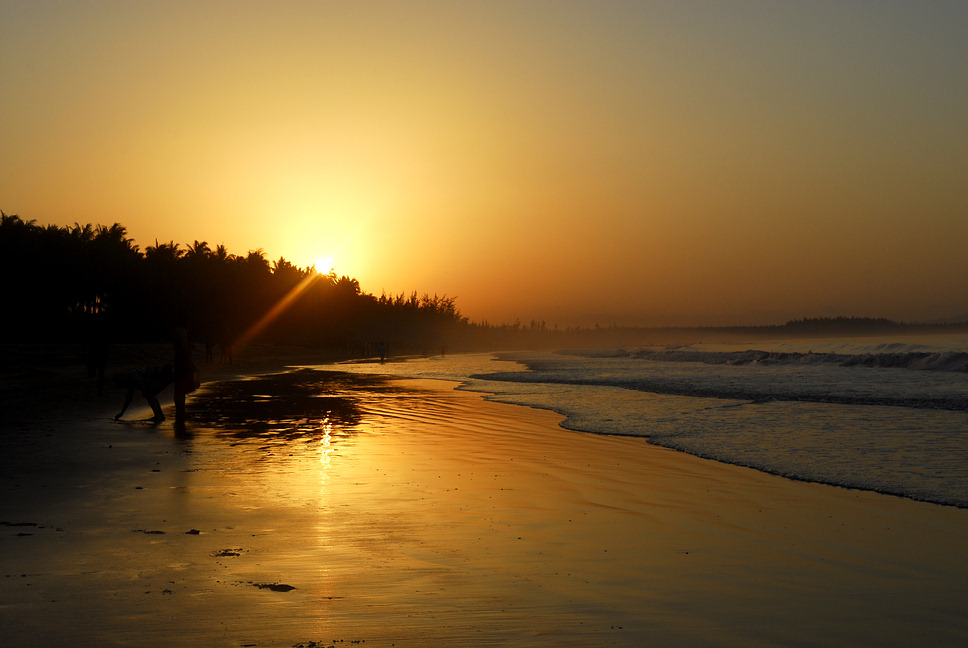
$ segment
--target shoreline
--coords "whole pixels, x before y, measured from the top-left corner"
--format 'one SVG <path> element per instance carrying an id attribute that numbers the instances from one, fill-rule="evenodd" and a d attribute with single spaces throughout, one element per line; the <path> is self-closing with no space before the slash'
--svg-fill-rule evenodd
<path id="1" fill-rule="evenodd" d="M 368 378 L 343 387 L 328 377 L 331 395 L 349 400 L 350 414 L 319 425 L 302 423 L 300 435 L 286 439 L 200 427 L 179 436 L 172 424 L 113 423 L 97 413 L 70 416 L 52 409 L 33 430 L 5 436 L 6 450 L 22 450 L 0 482 L 0 616 L 12 645 L 134 645 L 285 646 L 362 641 L 372 646 L 481 645 L 542 646 L 657 645 L 963 645 L 967 639 L 963 587 L 968 571 L 959 556 L 968 544 L 968 511 L 890 496 L 792 480 L 651 445 L 644 439 L 573 432 L 560 427 L 560 414 L 490 401 L 443 381 Z"/>

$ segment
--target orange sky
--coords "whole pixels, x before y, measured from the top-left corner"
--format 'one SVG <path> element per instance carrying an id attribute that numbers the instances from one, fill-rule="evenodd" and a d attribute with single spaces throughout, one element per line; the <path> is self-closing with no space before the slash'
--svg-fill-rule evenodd
<path id="1" fill-rule="evenodd" d="M 474 321 L 546 320 L 548 324 L 769 324 L 804 316 L 858 315 L 920 321 L 968 314 L 968 2 L 453 2 L 0 2 L 0 210 L 45 224 L 123 223 L 142 248 L 158 241 L 204 240 L 243 255 L 256 247 L 304 266 L 331 256 L 337 273 L 355 276 L 369 293 L 427 292 L 457 296 L 459 309 Z"/>

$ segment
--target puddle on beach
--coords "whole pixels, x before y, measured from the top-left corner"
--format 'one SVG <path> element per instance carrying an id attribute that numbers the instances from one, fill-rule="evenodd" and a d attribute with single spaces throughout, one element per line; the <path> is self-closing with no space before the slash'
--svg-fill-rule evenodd
<path id="1" fill-rule="evenodd" d="M 214 430 L 217 434 L 242 439 L 257 439 L 279 441 L 313 440 L 322 435 L 324 428 L 337 428 L 342 436 L 358 431 L 364 417 L 364 410 L 374 402 L 413 393 L 412 391 L 395 386 L 386 378 L 300 368 L 294 371 L 235 381 L 220 382 L 207 386 L 195 395 L 190 427 Z"/>
<path id="2" fill-rule="evenodd" d="M 190 454 L 190 473 L 178 487 L 196 490 L 210 486 L 215 480 L 231 476 L 233 493 L 255 507 L 271 502 L 316 502 L 322 492 L 345 480 L 354 483 L 368 480 L 358 472 L 377 468 L 371 453 L 355 452 L 362 439 L 394 431 L 397 422 L 446 407 L 420 389 L 388 377 L 303 368 L 292 371 L 212 384 L 194 394 L 190 406 L 191 418 L 176 437 L 180 438 L 182 451 Z"/>

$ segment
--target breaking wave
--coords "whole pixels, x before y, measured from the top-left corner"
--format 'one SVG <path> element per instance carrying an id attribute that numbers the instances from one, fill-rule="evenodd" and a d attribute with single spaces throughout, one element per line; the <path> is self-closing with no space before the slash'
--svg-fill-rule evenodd
<path id="1" fill-rule="evenodd" d="M 493 381 L 609 386 L 659 394 L 763 402 L 778 400 L 853 405 L 893 406 L 960 411 L 968 411 L 967 353 L 962 351 L 846 354 L 749 350 L 741 351 L 709 351 L 690 348 L 663 349 L 562 351 L 557 354 L 513 353 L 502 357 L 522 363 L 528 371 L 479 374 L 475 378 Z"/>
<path id="2" fill-rule="evenodd" d="M 863 353 L 809 352 L 792 352 L 757 350 L 753 349 L 740 351 L 709 351 L 686 347 L 681 348 L 622 350 L 583 350 L 562 352 L 567 354 L 588 357 L 623 357 L 661 362 L 697 362 L 707 364 L 738 365 L 759 364 L 826 364 L 847 367 L 896 368 L 930 371 L 968 372 L 968 351 L 897 351 L 887 350 Z M 882 345 L 886 347 L 907 345 Z"/>

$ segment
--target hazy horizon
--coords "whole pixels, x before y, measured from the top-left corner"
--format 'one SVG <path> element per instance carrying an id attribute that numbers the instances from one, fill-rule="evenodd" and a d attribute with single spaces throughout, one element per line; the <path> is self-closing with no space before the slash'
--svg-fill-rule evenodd
<path id="1" fill-rule="evenodd" d="M 0 2 L 0 81 L 5 92 L 0 132 L 0 209 L 43 224 L 123 223 L 140 248 L 159 242 L 224 244 L 235 255 L 262 248 L 270 261 L 283 257 L 298 265 L 329 264 L 374 294 L 417 291 L 455 296 L 462 314 L 473 320 L 571 325 L 703 326 L 775 324 L 802 317 L 882 317 L 905 322 L 968 317 L 968 184 L 968 4 L 957 2 L 657 3 L 499 2 L 486 4 L 259 2 Z"/>

